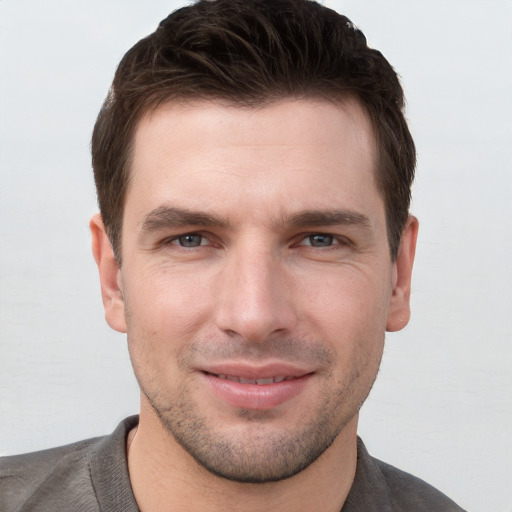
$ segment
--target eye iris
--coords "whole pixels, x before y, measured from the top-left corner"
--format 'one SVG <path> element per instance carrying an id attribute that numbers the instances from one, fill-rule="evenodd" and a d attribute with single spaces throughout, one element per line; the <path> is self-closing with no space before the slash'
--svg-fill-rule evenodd
<path id="1" fill-rule="evenodd" d="M 178 238 L 178 240 L 179 244 L 183 247 L 197 247 L 201 245 L 202 237 L 201 235 L 196 235 L 190 234 L 192 235 L 185 235 Z"/>
<path id="2" fill-rule="evenodd" d="M 316 235 L 311 235 L 309 238 L 311 245 L 315 247 L 327 247 L 332 245 L 333 241 L 333 237 L 329 235 L 326 235 L 318 234 Z"/>

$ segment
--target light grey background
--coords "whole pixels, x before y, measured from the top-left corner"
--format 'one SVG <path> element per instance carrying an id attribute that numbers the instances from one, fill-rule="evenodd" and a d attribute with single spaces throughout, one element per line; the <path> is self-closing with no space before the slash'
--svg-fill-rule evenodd
<path id="1" fill-rule="evenodd" d="M 449 0 L 421 1 L 333 0 L 325 3 L 348 15 L 367 34 L 370 43 L 381 50 L 400 73 L 408 99 L 408 117 L 418 146 L 419 162 L 412 209 L 422 222 L 414 278 L 412 323 L 404 332 L 388 336 L 383 365 L 373 393 L 362 411 L 360 431 L 372 454 L 426 479 L 471 511 L 512 511 L 512 204 L 512 2 L 508 0 Z M 121 418 L 138 410 L 138 394 L 123 338 L 104 324 L 98 281 L 89 246 L 88 219 L 96 210 L 88 146 L 93 123 L 122 54 L 179 4 L 171 1 L 0 0 L 0 455 L 39 449 L 110 432 Z"/>

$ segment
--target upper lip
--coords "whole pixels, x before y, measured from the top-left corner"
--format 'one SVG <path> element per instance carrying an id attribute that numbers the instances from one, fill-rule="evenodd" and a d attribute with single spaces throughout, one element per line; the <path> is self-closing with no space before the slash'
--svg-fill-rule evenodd
<path id="1" fill-rule="evenodd" d="M 298 378 L 313 372 L 312 369 L 296 364 L 281 362 L 274 362 L 257 364 L 241 362 L 223 362 L 203 365 L 197 370 L 216 375 L 228 375 L 245 379 L 268 379 L 276 377 L 293 377 Z"/>

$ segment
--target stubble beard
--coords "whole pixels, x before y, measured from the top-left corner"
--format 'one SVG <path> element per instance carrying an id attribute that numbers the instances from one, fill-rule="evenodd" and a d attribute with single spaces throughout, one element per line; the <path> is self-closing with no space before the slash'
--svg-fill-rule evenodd
<path id="1" fill-rule="evenodd" d="M 171 401 L 160 391 L 152 393 L 145 390 L 140 381 L 141 389 L 158 416 L 163 426 L 183 449 L 201 466 L 215 475 L 234 482 L 259 484 L 280 481 L 294 476 L 315 462 L 332 444 L 343 429 L 359 410 L 369 393 L 376 377 L 377 371 L 361 390 L 357 382 L 361 375 L 359 371 L 345 380 L 335 393 L 327 384 L 325 395 L 316 408 L 316 413 L 311 415 L 309 421 L 300 425 L 291 425 L 285 430 L 272 428 L 272 413 L 265 411 L 239 410 L 238 414 L 245 423 L 243 431 L 228 432 L 217 428 L 201 411 L 190 395 L 190 389 L 183 389 L 177 399 Z"/>
<path id="2" fill-rule="evenodd" d="M 333 442 L 345 424 L 335 428 L 329 427 L 329 417 L 318 418 L 295 430 L 291 429 L 275 431 L 266 427 L 267 415 L 258 411 L 240 410 L 238 415 L 247 423 L 243 433 L 219 433 L 190 402 L 186 402 L 186 392 L 180 402 L 169 408 L 161 407 L 146 395 L 164 427 L 196 462 L 213 474 L 231 481 L 242 483 L 266 483 L 279 481 L 293 476 L 303 470 L 315 461 Z"/>
<path id="3" fill-rule="evenodd" d="M 178 368 L 190 367 L 187 355 L 196 351 L 207 357 L 208 353 L 233 357 L 238 356 L 256 360 L 271 356 L 317 362 L 323 369 L 323 391 L 317 403 L 303 413 L 311 418 L 300 425 L 288 425 L 286 429 L 279 429 L 272 426 L 273 411 L 238 410 L 238 414 L 244 422 L 242 430 L 232 431 L 220 429 L 204 414 L 192 396 L 194 389 L 185 385 L 179 390 L 163 389 L 152 364 L 148 340 L 128 329 L 128 344 L 131 360 L 140 389 L 157 415 L 163 427 L 186 452 L 201 466 L 215 475 L 234 482 L 260 484 L 280 481 L 294 476 L 315 462 L 333 443 L 344 428 L 355 416 L 366 399 L 376 379 L 382 355 L 384 339 L 360 342 L 367 349 L 357 355 L 356 359 L 339 380 L 333 377 L 336 358 L 321 341 L 313 344 L 304 343 L 300 340 L 280 339 L 257 345 L 242 341 L 223 346 L 211 342 L 192 344 L 182 357 L 178 357 Z M 138 355 L 143 356 L 141 361 L 133 351 L 135 345 L 139 345 Z M 127 310 L 127 318 L 132 317 Z"/>

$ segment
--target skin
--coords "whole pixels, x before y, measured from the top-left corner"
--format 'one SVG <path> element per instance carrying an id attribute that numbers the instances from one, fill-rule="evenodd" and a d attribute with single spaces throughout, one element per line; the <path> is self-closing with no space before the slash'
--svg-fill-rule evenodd
<path id="1" fill-rule="evenodd" d="M 373 385 L 381 359 L 385 332 L 402 329 L 408 322 L 410 283 L 418 223 L 412 216 L 405 227 L 396 262 L 390 259 L 383 199 L 375 184 L 376 154 L 371 125 L 357 102 L 334 103 L 291 99 L 251 110 L 213 102 L 164 105 L 142 119 L 135 134 L 132 173 L 124 210 L 122 240 L 122 269 L 116 263 L 100 217 L 92 218 L 93 252 L 98 264 L 107 322 L 113 329 L 127 333 L 131 358 L 141 390 L 140 426 L 129 437 L 128 465 L 134 493 L 141 510 L 238 510 L 241 502 L 246 510 L 341 510 L 355 473 L 357 413 Z M 241 404 L 228 381 L 209 372 L 260 378 L 264 373 L 287 374 L 294 391 L 269 401 L 261 385 L 236 383 L 236 391 L 243 388 Z M 228 400 L 215 386 L 228 382 Z M 265 389 L 285 389 L 281 383 Z"/>

